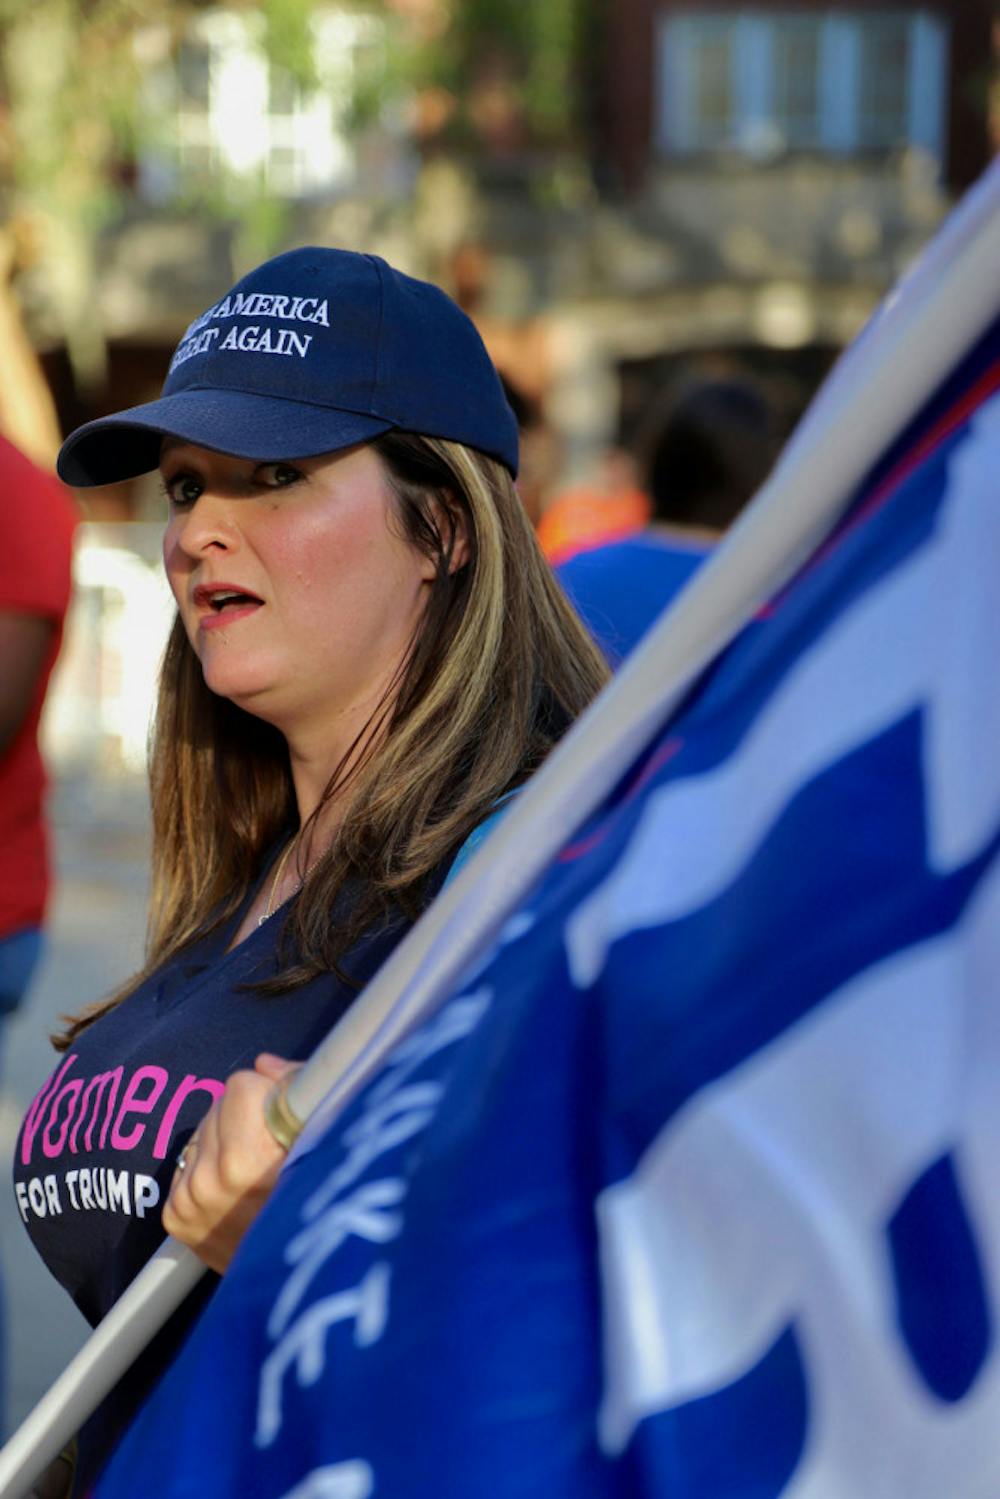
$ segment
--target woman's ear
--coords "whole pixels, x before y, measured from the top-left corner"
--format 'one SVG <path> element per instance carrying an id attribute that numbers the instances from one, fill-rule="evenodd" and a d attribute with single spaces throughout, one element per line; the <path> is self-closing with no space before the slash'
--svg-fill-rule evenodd
<path id="1" fill-rule="evenodd" d="M 469 518 L 465 509 L 446 491 L 435 495 L 431 502 L 434 524 L 441 539 L 443 551 L 450 545 L 448 571 L 452 575 L 470 562 L 472 552 Z M 428 558 L 427 581 L 432 581 L 437 575 L 437 559 Z"/>
<path id="2" fill-rule="evenodd" d="M 469 563 L 472 555 L 472 548 L 470 530 L 470 519 L 466 510 L 453 501 L 449 506 L 449 513 L 453 527 L 453 542 L 449 567 L 449 572 L 454 573 Z"/>

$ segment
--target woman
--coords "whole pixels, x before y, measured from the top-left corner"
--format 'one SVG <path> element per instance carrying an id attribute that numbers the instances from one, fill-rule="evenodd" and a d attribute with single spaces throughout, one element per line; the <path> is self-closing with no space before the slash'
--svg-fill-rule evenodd
<path id="1" fill-rule="evenodd" d="M 473 324 L 439 290 L 394 271 L 376 258 L 322 248 L 286 253 L 254 271 L 191 326 L 175 353 L 161 399 L 84 426 L 62 448 L 60 475 L 71 484 L 105 484 L 159 467 L 169 508 L 163 558 L 179 610 L 164 662 L 151 768 L 154 840 L 149 962 L 118 996 L 68 1022 L 62 1064 L 34 1101 L 20 1133 L 15 1171 L 19 1208 L 38 1249 L 92 1323 L 101 1318 L 161 1240 L 163 1223 L 220 1272 L 273 1184 L 284 1150 L 262 1123 L 262 1098 L 290 1063 L 310 1053 L 442 884 L 462 844 L 533 770 L 601 684 L 605 669 L 546 569 L 516 495 L 517 428 Z M 88 1479 L 196 1314 L 189 1304 L 85 1430 L 83 1474 Z"/>

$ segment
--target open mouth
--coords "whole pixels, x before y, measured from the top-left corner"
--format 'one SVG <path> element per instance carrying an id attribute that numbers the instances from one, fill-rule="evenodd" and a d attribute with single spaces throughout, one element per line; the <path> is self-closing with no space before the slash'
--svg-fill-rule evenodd
<path id="1" fill-rule="evenodd" d="M 210 600 L 210 607 L 217 613 L 221 613 L 227 609 L 260 603 L 260 600 L 251 595 L 237 592 L 214 594 Z"/>
<path id="2" fill-rule="evenodd" d="M 208 608 L 219 614 L 229 609 L 251 605 L 260 605 L 263 601 L 255 594 L 227 585 L 202 585 L 195 589 L 194 598 L 195 604 L 202 609 Z"/>
<path id="3" fill-rule="evenodd" d="M 233 618 L 261 607 L 264 601 L 258 596 L 235 586 L 223 584 L 201 585 L 195 589 L 194 596 L 195 605 L 202 613 L 203 620 L 207 621 L 216 618 Z"/>

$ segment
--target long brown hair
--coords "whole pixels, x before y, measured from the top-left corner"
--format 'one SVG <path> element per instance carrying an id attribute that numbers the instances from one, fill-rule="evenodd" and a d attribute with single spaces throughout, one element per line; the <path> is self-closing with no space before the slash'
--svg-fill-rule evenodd
<path id="1" fill-rule="evenodd" d="M 416 917 L 432 893 L 435 874 L 505 793 L 528 778 L 607 678 L 607 667 L 550 573 L 506 468 L 475 450 L 444 440 L 392 431 L 371 443 L 387 471 L 403 536 L 436 562 L 435 576 L 418 632 L 388 697 L 374 714 L 363 740 L 328 783 L 323 801 L 346 792 L 350 800 L 338 835 L 289 906 L 281 973 L 262 988 L 275 992 L 296 987 L 324 970 L 345 975 L 343 960 L 365 931 L 377 923 Z M 164 656 L 150 761 L 153 838 L 152 891 L 145 966 L 118 993 L 68 1020 L 54 1044 L 64 1050 L 80 1031 L 121 1002 L 161 964 L 232 916 L 246 899 L 276 842 L 296 824 L 297 814 L 286 744 L 279 731 L 207 690 L 197 658 L 177 618 Z M 456 568 L 452 552 L 460 528 L 467 540 L 468 560 Z M 337 904 L 352 906 L 344 920 L 330 921 Z M 350 881 L 353 900 L 341 901 Z"/>

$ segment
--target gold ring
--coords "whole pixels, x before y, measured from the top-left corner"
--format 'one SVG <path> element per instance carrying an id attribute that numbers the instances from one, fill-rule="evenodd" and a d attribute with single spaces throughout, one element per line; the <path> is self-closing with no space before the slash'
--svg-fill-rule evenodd
<path id="1" fill-rule="evenodd" d="M 298 1118 L 287 1099 L 286 1083 L 283 1081 L 276 1084 L 267 1095 L 264 1102 L 263 1111 L 265 1122 L 275 1141 L 286 1151 L 290 1150 L 304 1127 L 304 1121 Z"/>

